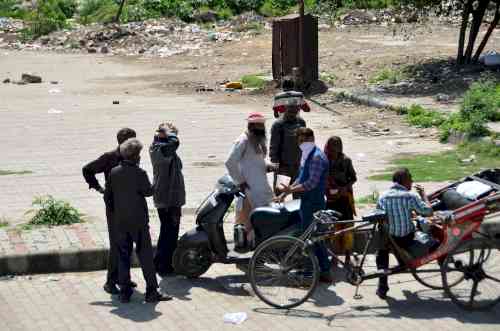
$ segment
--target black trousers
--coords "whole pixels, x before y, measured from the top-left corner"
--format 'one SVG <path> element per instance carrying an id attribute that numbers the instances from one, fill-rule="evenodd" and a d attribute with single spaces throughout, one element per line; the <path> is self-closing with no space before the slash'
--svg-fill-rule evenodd
<path id="1" fill-rule="evenodd" d="M 136 230 L 129 231 L 120 229 L 118 233 L 119 261 L 119 283 L 122 291 L 126 292 L 131 291 L 130 287 L 130 273 L 133 245 L 135 242 L 136 248 L 136 253 L 140 263 L 146 284 L 146 292 L 152 291 L 158 289 L 158 284 L 153 259 L 153 252 L 150 234 L 148 225 Z"/>
<path id="2" fill-rule="evenodd" d="M 389 265 L 389 251 L 386 246 L 377 251 L 376 261 L 377 269 L 380 270 L 388 269 Z M 405 249 L 409 248 L 413 244 L 414 238 L 414 234 L 413 232 L 403 237 L 397 237 L 393 236 L 392 238 L 395 242 L 400 248 Z M 383 276 L 379 278 L 379 286 L 378 284 L 379 289 L 386 291 L 389 290 L 388 281 L 388 276 Z"/>
<path id="3" fill-rule="evenodd" d="M 154 258 L 154 262 L 157 272 L 162 273 L 170 273 L 174 271 L 172 264 L 172 257 L 176 248 L 179 234 L 181 214 L 181 207 L 171 207 L 165 208 L 158 209 L 159 218 L 161 223 L 159 238 L 158 240 L 156 254 Z"/>
<path id="4" fill-rule="evenodd" d="M 106 215 L 110 248 L 109 251 L 107 265 L 107 278 L 106 283 L 111 285 L 118 284 L 119 279 L 118 277 L 119 253 L 117 241 L 118 231 L 116 227 L 116 222 L 113 221 L 113 215 L 112 211 L 108 208 L 106 208 Z"/>

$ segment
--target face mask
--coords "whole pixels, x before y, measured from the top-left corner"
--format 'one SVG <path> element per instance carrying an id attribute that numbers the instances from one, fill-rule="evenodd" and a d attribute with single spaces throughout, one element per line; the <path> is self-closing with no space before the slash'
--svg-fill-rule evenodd
<path id="1" fill-rule="evenodd" d="M 315 146 L 314 142 L 304 142 L 299 146 L 302 152 L 301 162 L 301 166 L 303 166 L 310 153 L 311 153 Z"/>
<path id="2" fill-rule="evenodd" d="M 259 129 L 255 128 L 250 130 L 252 134 L 258 137 L 264 137 L 266 133 L 266 130 L 264 129 Z"/>

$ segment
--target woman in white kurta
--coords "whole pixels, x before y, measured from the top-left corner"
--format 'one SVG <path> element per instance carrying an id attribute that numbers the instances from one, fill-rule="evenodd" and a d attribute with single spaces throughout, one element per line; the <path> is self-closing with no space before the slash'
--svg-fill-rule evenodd
<path id="1" fill-rule="evenodd" d="M 241 134 L 234 144 L 227 160 L 225 164 L 229 174 L 236 185 L 240 186 L 246 193 L 251 210 L 255 208 L 268 205 L 272 202 L 273 192 L 267 178 L 267 172 L 272 169 L 272 165 L 268 164 L 265 159 L 267 152 L 265 130 L 265 119 L 260 113 L 252 113 L 247 119 L 248 125 L 248 129 L 245 133 Z M 247 218 L 244 222 L 247 231 L 252 230 Z"/>

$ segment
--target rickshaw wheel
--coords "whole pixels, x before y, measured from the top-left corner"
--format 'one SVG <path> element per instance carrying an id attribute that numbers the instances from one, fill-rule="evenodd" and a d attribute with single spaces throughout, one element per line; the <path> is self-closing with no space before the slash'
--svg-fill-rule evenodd
<path id="1" fill-rule="evenodd" d="M 455 304 L 466 310 L 487 310 L 494 306 L 500 302 L 500 252 L 497 246 L 490 240 L 486 239 L 473 239 L 460 243 L 446 258 L 442 266 L 442 278 L 445 292 Z M 456 279 L 458 275 L 464 279 L 456 286 L 449 286 L 451 279 Z"/>
<path id="2" fill-rule="evenodd" d="M 443 264 L 446 263 L 444 259 L 442 263 L 437 260 L 434 260 L 429 263 L 422 266 L 416 269 L 412 270 L 412 274 L 415 279 L 421 284 L 431 289 L 439 290 L 443 290 L 444 288 L 441 272 Z M 448 286 L 453 287 L 459 284 L 464 279 L 463 275 L 455 274 L 453 280 L 450 275 L 450 277 L 448 280 Z M 470 250 L 463 253 L 468 254 L 468 258 L 467 256 L 462 257 L 465 259 L 471 261 L 473 260 L 473 250 Z M 454 263 L 453 259 L 449 259 L 447 263 Z"/>
<path id="3" fill-rule="evenodd" d="M 267 240 L 258 247 L 251 258 L 249 266 L 249 274 L 251 285 L 256 295 L 264 302 L 273 307 L 283 309 L 289 309 L 298 306 L 306 301 L 313 293 L 318 284 L 319 278 L 319 266 L 318 261 L 315 255 L 311 250 L 306 248 L 305 243 L 299 239 L 289 236 L 277 236 Z"/>

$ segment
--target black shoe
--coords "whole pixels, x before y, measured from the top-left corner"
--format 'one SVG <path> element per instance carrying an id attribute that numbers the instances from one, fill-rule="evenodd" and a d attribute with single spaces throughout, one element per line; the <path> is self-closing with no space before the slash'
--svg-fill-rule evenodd
<path id="1" fill-rule="evenodd" d="M 152 292 L 146 293 L 145 297 L 145 301 L 149 303 L 154 303 L 162 301 L 169 301 L 173 299 L 172 297 L 167 295 L 163 295 L 156 291 Z"/>
<path id="2" fill-rule="evenodd" d="M 103 287 L 104 291 L 108 293 L 108 294 L 115 295 L 120 293 L 120 292 L 118 288 L 115 284 L 106 283 Z"/>
<path id="3" fill-rule="evenodd" d="M 128 286 L 131 288 L 136 288 L 137 287 L 137 283 L 136 283 L 132 281 L 131 280 Z"/>
<path id="4" fill-rule="evenodd" d="M 129 303 L 130 301 L 130 297 L 131 299 L 132 293 L 130 292 L 128 293 L 120 293 L 120 297 L 119 295 L 120 301 L 122 303 Z"/>
<path id="5" fill-rule="evenodd" d="M 385 300 L 387 299 L 387 295 L 388 289 L 384 288 L 378 288 L 376 292 L 376 294 L 380 299 Z"/>

